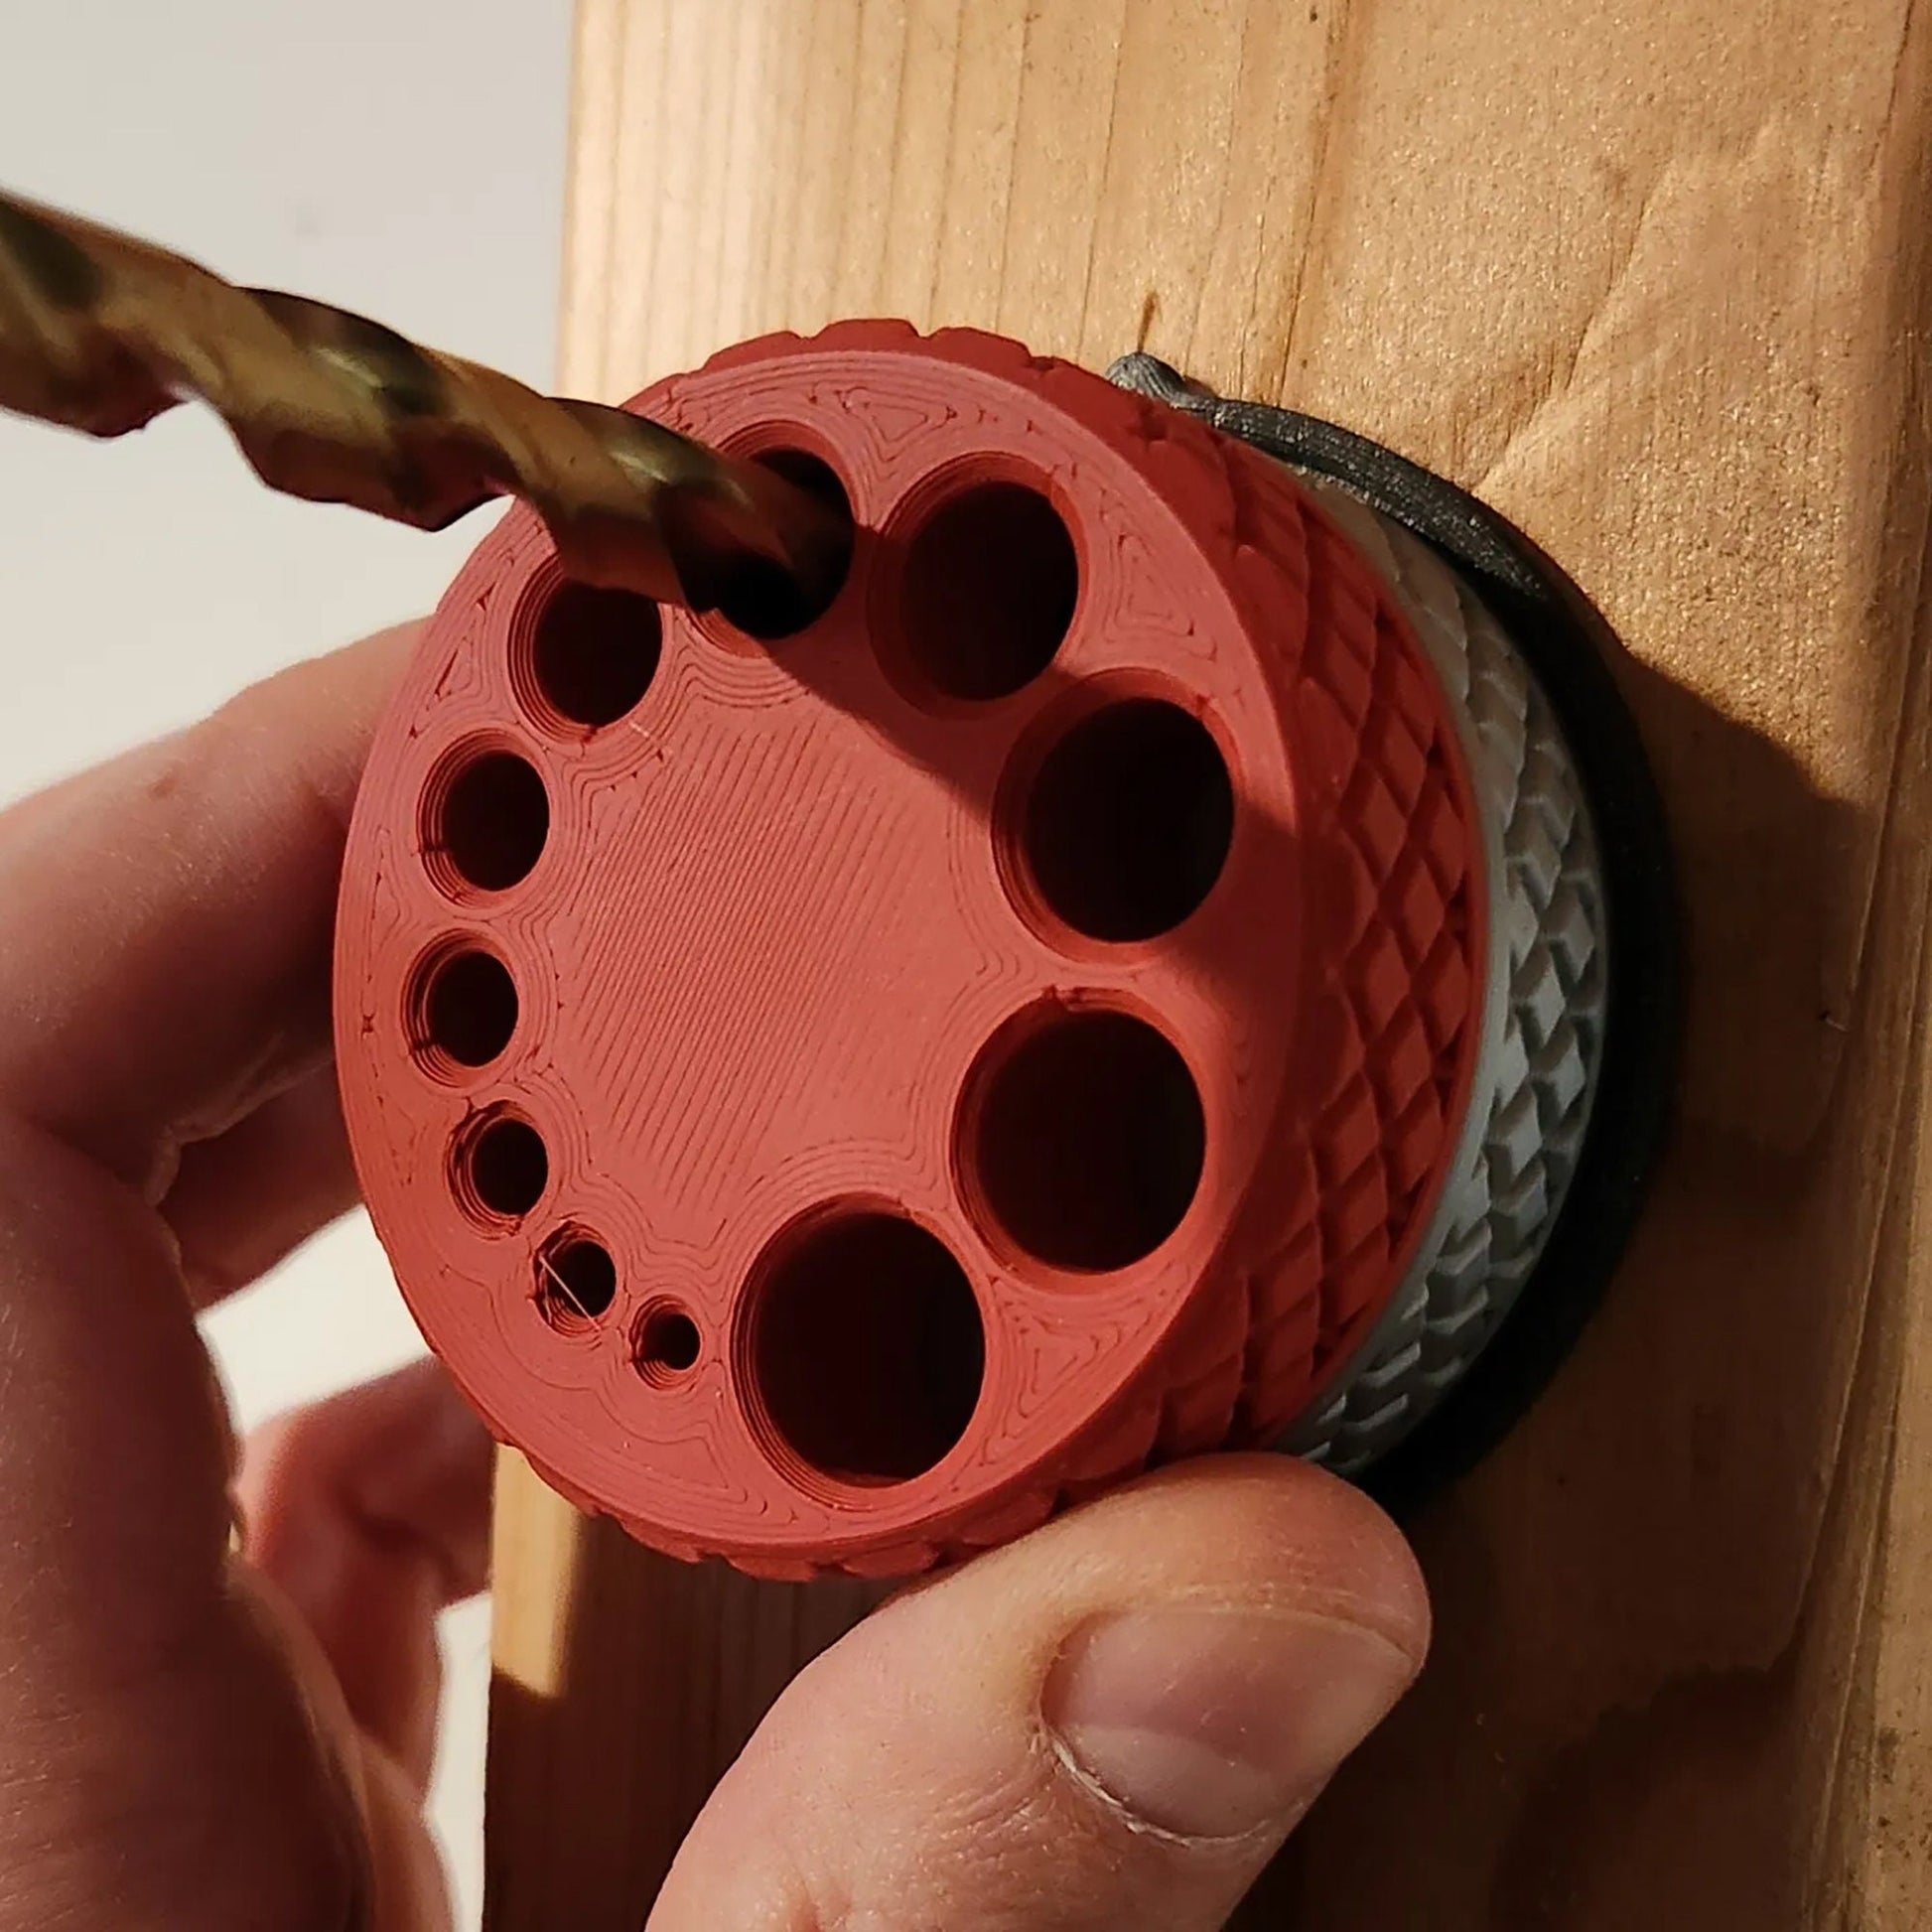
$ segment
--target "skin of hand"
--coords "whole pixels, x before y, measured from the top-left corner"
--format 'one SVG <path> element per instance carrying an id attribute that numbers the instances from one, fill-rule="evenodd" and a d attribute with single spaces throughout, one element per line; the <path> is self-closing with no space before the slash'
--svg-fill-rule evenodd
<path id="1" fill-rule="evenodd" d="M 421 1807 L 436 1732 L 436 1612 L 486 1581 L 489 1446 L 437 1367 L 426 1362 L 269 1428 L 239 1456 L 194 1317 L 354 1203 L 354 1183 L 329 1060 L 329 944 L 345 830 L 366 742 L 414 634 L 404 629 L 283 674 L 185 731 L 0 812 L 0 1932 L 448 1932 L 451 1909 Z M 651 1932 L 1190 1932 L 1219 1926 L 1264 1862 L 1420 1667 L 1429 1619 L 1419 1573 L 1393 1527 L 1352 1490 L 1288 1458 L 1230 1455 L 1157 1474 L 897 1597 L 799 1677 L 708 1804 L 648 1920 Z"/>

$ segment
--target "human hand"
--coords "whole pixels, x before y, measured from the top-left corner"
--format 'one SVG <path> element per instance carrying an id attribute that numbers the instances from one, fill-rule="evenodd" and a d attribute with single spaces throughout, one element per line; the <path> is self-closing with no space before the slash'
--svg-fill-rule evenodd
<path id="1" fill-rule="evenodd" d="M 420 1806 L 435 1734 L 437 1610 L 484 1579 L 488 1443 L 432 1364 L 354 1392 L 264 1433 L 239 1470 L 193 1311 L 244 1284 L 352 1201 L 353 1185 L 328 1058 L 329 939 L 344 831 L 366 740 L 411 637 L 399 631 L 270 681 L 207 722 L 0 813 L 0 1931 L 442 1932 L 450 1912 Z M 812 1932 L 832 1925 L 978 1932 L 1183 1932 L 1216 1926 L 1336 1766 L 1408 1685 L 1426 1644 L 1427 1610 L 1415 1566 L 1387 1521 L 1351 1490 L 1284 1457 L 1223 1457 L 1154 1476 L 898 1597 L 801 1675 L 711 1800 L 650 1918 L 651 1932 Z"/>

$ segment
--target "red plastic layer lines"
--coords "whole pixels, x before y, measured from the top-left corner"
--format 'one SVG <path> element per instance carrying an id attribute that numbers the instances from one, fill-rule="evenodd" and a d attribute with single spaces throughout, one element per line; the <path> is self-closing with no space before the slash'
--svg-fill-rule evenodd
<path id="1" fill-rule="evenodd" d="M 1169 410 L 992 337 L 870 324 L 749 345 L 637 397 L 636 407 L 849 501 L 861 530 L 848 579 L 827 611 L 799 610 L 778 583 L 747 583 L 727 619 L 565 585 L 535 518 L 512 513 L 452 585 L 377 740 L 348 844 L 337 960 L 341 1078 L 367 1202 L 422 1329 L 485 1419 L 566 1493 L 673 1554 L 717 1553 L 760 1574 L 897 1573 L 1008 1537 L 1153 1459 L 1276 1436 L 1368 1326 L 1400 1279 L 1442 1182 L 1463 1109 L 1483 961 L 1472 809 L 1450 713 L 1416 641 L 1370 569 L 1284 470 Z"/>

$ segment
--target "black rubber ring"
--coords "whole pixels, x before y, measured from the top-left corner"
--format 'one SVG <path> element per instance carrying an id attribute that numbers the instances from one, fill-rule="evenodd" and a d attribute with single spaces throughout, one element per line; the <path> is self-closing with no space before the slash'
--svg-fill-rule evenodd
<path id="1" fill-rule="evenodd" d="M 1171 404 L 1277 459 L 1335 483 L 1426 541 L 1466 579 L 1530 665 L 1557 716 L 1590 804 L 1602 868 L 1610 957 L 1598 1087 L 1571 1185 L 1534 1274 L 1468 1370 L 1413 1432 L 1366 1471 L 1359 1484 L 1398 1516 L 1410 1515 L 1434 1490 L 1465 1474 L 1504 1437 L 1547 1387 L 1602 1299 L 1639 1215 L 1652 1170 L 1668 1136 L 1677 1077 L 1682 1017 L 1681 929 L 1674 873 L 1661 801 L 1640 735 L 1610 666 L 1624 646 L 1575 582 L 1524 533 L 1469 493 L 1367 438 L 1299 412 L 1215 397 L 1153 356 L 1139 352 L 1116 361 L 1108 374 L 1121 385 Z"/>

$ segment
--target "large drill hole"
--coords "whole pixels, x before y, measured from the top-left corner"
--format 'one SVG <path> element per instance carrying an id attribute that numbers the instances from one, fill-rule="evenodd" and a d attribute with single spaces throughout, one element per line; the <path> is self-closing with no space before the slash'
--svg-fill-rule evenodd
<path id="1" fill-rule="evenodd" d="M 492 954 L 473 947 L 434 956 L 423 971 L 415 1001 L 417 1036 L 433 1062 L 438 1056 L 464 1069 L 487 1065 L 508 1047 L 520 1014 L 517 991 L 508 969 Z"/>
<path id="2" fill-rule="evenodd" d="M 735 570 L 731 587 L 719 603 L 720 614 L 741 630 L 763 641 L 773 641 L 802 631 L 828 610 L 842 588 L 850 566 L 849 543 L 843 562 L 816 591 L 808 592 L 787 572 L 775 564 L 753 558 L 741 559 Z M 831 465 L 808 451 L 781 447 L 761 453 L 752 459 L 826 505 L 850 528 L 852 513 L 848 491 Z"/>
<path id="3" fill-rule="evenodd" d="M 818 1221 L 786 1238 L 758 1281 L 751 1332 L 751 1370 L 764 1413 L 795 1456 L 824 1475 L 853 1483 L 887 1483 L 916 1476 L 934 1465 L 961 1440 L 977 1402 L 984 1368 L 985 1334 L 976 1297 L 960 1264 L 938 1239 L 911 1221 L 881 1211 L 855 1211 Z"/>
<path id="4" fill-rule="evenodd" d="M 1075 931 L 1110 942 L 1143 939 L 1173 929 L 1203 901 L 1222 870 L 1233 834 L 1233 792 L 1226 764 L 1210 732 L 1194 717 L 1174 704 L 1149 697 L 1112 703 L 1077 722 L 1040 761 L 1025 805 L 1021 831 L 1026 860 L 1045 903 Z"/>
<path id="5" fill-rule="evenodd" d="M 935 689 L 951 697 L 979 701 L 1001 698 L 1016 692 L 1047 668 L 1068 630 L 1077 601 L 1079 577 L 1076 549 L 1063 519 L 1042 494 L 1022 484 L 1002 482 L 974 485 L 946 499 L 912 536 L 906 551 L 902 584 L 902 619 L 906 650 L 917 673 Z"/>
<path id="6" fill-rule="evenodd" d="M 517 884 L 531 872 L 545 847 L 549 827 L 549 802 L 541 776 L 525 759 L 507 751 L 486 751 L 473 758 L 456 770 L 433 803 L 428 842 L 463 882 L 481 891 L 501 891 Z"/>
<path id="7" fill-rule="evenodd" d="M 537 1129 L 518 1115 L 500 1110 L 481 1118 L 459 1141 L 456 1158 L 456 1173 L 459 1196 L 467 1207 L 485 1218 L 514 1220 L 529 1212 L 542 1197 L 549 1180 L 548 1151 Z"/>
<path id="8" fill-rule="evenodd" d="M 994 1039 L 969 1090 L 967 1155 L 986 1204 L 1012 1239 L 1031 1255 L 1052 1266 L 1092 1273 L 1122 1268 L 1152 1253 L 1178 1226 L 1195 1194 L 1205 1158 L 1204 1112 L 1192 1076 L 1178 1051 L 1154 1027 L 1118 1011 L 1060 1011 L 1041 1023 L 1031 1016 Z"/>
<path id="9" fill-rule="evenodd" d="M 614 723 L 628 714 L 644 696 L 658 668 L 662 647 L 661 621 L 657 605 L 637 594 L 572 582 L 558 585 L 546 597 L 533 630 L 529 670 L 542 701 L 561 721 L 593 730 Z"/>
<path id="10" fill-rule="evenodd" d="M 562 1332 L 584 1332 L 609 1311 L 617 1297 L 618 1275 L 615 1260 L 602 1242 L 576 1229 L 567 1229 L 546 1242 L 537 1259 L 537 1301 L 547 1320 Z"/>

